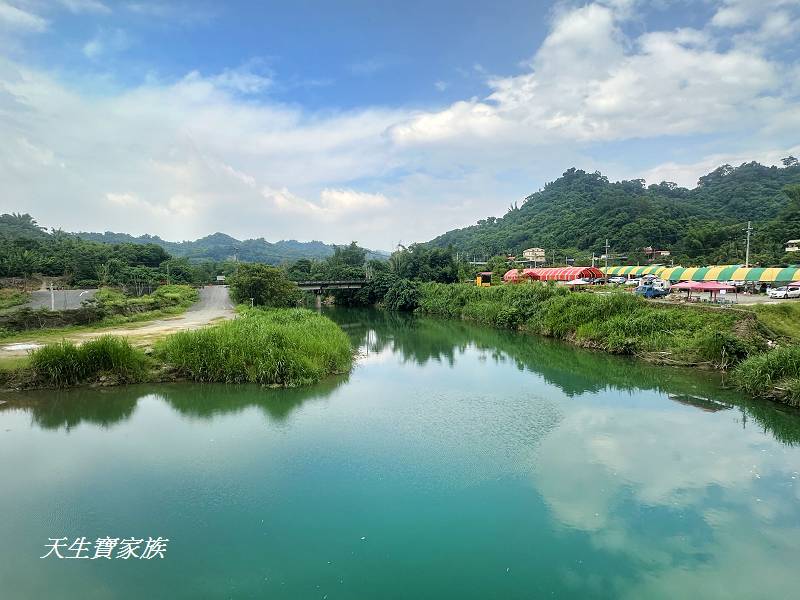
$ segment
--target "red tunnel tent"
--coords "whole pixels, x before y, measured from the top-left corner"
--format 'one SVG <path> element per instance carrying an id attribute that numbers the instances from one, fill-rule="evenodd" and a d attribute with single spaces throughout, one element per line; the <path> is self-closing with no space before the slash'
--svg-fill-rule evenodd
<path id="1" fill-rule="evenodd" d="M 503 275 L 503 281 L 506 282 L 514 282 L 514 283 L 518 282 L 520 278 L 520 274 L 518 269 L 512 269 L 508 271 Z"/>
<path id="2" fill-rule="evenodd" d="M 602 278 L 603 274 L 600 269 L 593 267 L 556 267 L 554 268 L 541 268 L 525 269 L 524 274 L 534 279 L 542 281 L 572 281 L 576 279 L 581 279 Z"/>

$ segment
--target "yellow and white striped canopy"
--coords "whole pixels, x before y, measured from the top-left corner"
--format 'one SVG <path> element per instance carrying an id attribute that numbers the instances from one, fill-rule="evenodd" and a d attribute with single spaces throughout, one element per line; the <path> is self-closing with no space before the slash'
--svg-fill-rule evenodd
<path id="1" fill-rule="evenodd" d="M 623 275 L 638 276 L 652 274 L 662 279 L 676 281 L 729 281 L 768 282 L 791 282 L 800 280 L 800 267 L 749 268 L 738 265 L 724 265 L 720 266 L 697 267 L 631 266 L 623 266 L 609 267 L 606 275 L 611 276 L 618 276 Z"/>

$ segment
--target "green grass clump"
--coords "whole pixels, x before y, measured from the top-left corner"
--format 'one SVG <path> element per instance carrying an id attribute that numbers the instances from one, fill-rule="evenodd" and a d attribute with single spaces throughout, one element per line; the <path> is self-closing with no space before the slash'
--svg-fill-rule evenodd
<path id="1" fill-rule="evenodd" d="M 467 284 L 426 283 L 420 286 L 419 310 L 424 313 L 465 319 L 504 328 L 523 330 L 619 354 L 634 354 L 662 362 L 688 364 L 706 363 L 718 368 L 728 368 L 751 354 L 763 350 L 765 342 L 754 314 L 738 311 L 727 311 L 685 307 L 671 307 L 654 303 L 624 291 L 614 291 L 606 294 L 571 292 L 563 286 L 535 283 L 496 286 L 485 288 Z"/>
<path id="2" fill-rule="evenodd" d="M 784 302 L 765 304 L 743 305 L 743 309 L 752 311 L 757 315 L 760 322 L 776 335 L 794 342 L 800 342 L 800 302 L 794 302 L 784 301 Z"/>
<path id="3" fill-rule="evenodd" d="M 30 294 L 13 288 L 0 288 L 0 310 L 22 305 L 26 303 L 30 300 Z"/>
<path id="4" fill-rule="evenodd" d="M 775 349 L 759 355 L 750 357 L 735 368 L 732 373 L 732 381 L 736 387 L 755 396 L 777 396 L 796 406 L 800 406 L 800 345 L 794 345 Z"/>
<path id="5" fill-rule="evenodd" d="M 114 377 L 118 383 L 132 383 L 142 381 L 147 378 L 149 367 L 148 357 L 140 349 L 133 347 L 127 339 L 111 336 L 104 336 L 94 340 L 88 341 L 80 346 L 67 341 L 50 344 L 31 352 L 26 370 L 37 384 L 48 386 L 65 387 L 95 381 L 104 375 Z"/>
<path id="6" fill-rule="evenodd" d="M 327 375 L 348 370 L 353 359 L 349 338 L 332 320 L 308 310 L 292 308 L 265 310 L 252 309 L 241 312 L 238 318 L 203 329 L 173 334 L 156 346 L 156 355 L 167 364 L 189 379 L 202 382 L 255 383 L 269 385 L 292 386 L 316 382 Z"/>

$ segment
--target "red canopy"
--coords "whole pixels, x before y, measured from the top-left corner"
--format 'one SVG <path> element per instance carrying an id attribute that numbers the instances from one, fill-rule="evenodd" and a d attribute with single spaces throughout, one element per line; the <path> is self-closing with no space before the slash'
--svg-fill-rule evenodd
<path id="1" fill-rule="evenodd" d="M 699 282 L 697 287 L 692 289 L 700 291 L 716 292 L 724 290 L 727 291 L 734 291 L 736 290 L 735 286 L 719 282 L 710 282 Z"/>
<path id="2" fill-rule="evenodd" d="M 541 268 L 525 269 L 524 274 L 534 279 L 542 281 L 570 281 L 578 279 L 603 278 L 603 273 L 599 269 L 592 267 L 558 267 L 554 268 Z"/>
<path id="3" fill-rule="evenodd" d="M 518 269 L 511 269 L 504 274 L 502 278 L 504 282 L 518 282 L 520 278 L 520 274 Z"/>

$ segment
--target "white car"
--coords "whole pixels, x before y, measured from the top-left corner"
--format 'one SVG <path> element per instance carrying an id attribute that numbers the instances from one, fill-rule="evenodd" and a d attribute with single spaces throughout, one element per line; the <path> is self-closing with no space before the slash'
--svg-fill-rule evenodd
<path id="1" fill-rule="evenodd" d="M 627 281 L 627 277 L 617 276 L 613 276 L 615 277 L 610 277 L 608 280 L 609 283 L 618 284 L 623 284 Z"/>
<path id="2" fill-rule="evenodd" d="M 642 284 L 641 283 L 639 279 L 632 279 L 625 281 L 624 285 L 629 286 L 637 286 L 637 287 Z"/>
<path id="3" fill-rule="evenodd" d="M 771 289 L 768 292 L 768 297 L 778 299 L 799 298 L 800 296 L 800 286 L 792 285 L 788 286 L 783 286 Z"/>

